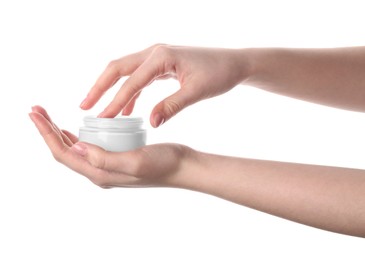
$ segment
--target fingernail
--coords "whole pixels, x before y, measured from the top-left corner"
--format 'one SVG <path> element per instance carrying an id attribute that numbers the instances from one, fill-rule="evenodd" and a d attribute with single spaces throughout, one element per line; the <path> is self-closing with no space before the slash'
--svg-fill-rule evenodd
<path id="1" fill-rule="evenodd" d="M 161 113 L 157 113 L 154 118 L 154 127 L 156 128 L 163 124 L 165 120 L 162 114 Z"/>
<path id="2" fill-rule="evenodd" d="M 28 113 L 28 114 L 30 118 L 33 122 L 34 124 L 33 113 Z"/>
<path id="3" fill-rule="evenodd" d="M 82 156 L 85 156 L 87 153 L 87 149 L 86 145 L 85 145 L 81 143 L 77 143 L 73 145 L 72 148 L 75 152 Z"/>
<path id="4" fill-rule="evenodd" d="M 101 118 L 104 116 L 105 112 L 102 112 L 96 117 Z"/>
<path id="5" fill-rule="evenodd" d="M 81 102 L 80 107 L 81 108 L 82 108 L 86 105 L 87 97 Z"/>

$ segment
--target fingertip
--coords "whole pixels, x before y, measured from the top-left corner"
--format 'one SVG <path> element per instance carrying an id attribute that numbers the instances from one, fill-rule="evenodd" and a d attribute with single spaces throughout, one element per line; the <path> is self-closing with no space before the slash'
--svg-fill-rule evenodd
<path id="1" fill-rule="evenodd" d="M 34 116 L 34 112 L 30 112 L 29 114 L 28 112 L 28 115 L 33 122 L 35 121 Z"/>
<path id="2" fill-rule="evenodd" d="M 100 118 L 113 118 L 119 113 L 117 112 L 110 112 L 109 110 L 105 109 L 104 111 L 100 113 L 97 117 Z"/>
<path id="3" fill-rule="evenodd" d="M 130 103 L 128 106 L 123 109 L 121 115 L 126 116 L 128 116 L 132 114 L 134 108 L 132 104 L 131 106 Z"/>
<path id="4" fill-rule="evenodd" d="M 32 120 L 36 127 L 42 135 L 45 133 L 49 132 L 50 127 L 51 127 L 48 121 L 47 120 L 41 113 L 37 112 L 32 112 L 28 114 L 31 120 Z"/>
<path id="5" fill-rule="evenodd" d="M 124 109 L 121 114 L 123 116 L 129 116 L 131 113 L 131 111 L 126 111 L 128 110 Z"/>
<path id="6" fill-rule="evenodd" d="M 31 120 L 35 123 L 36 123 L 35 121 L 37 120 L 37 116 L 39 119 L 39 117 L 43 117 L 43 115 L 36 111 L 33 111 L 29 113 L 28 114 Z"/>
<path id="7" fill-rule="evenodd" d="M 35 105 L 31 107 L 32 112 L 36 112 L 40 113 L 41 111 L 45 111 L 45 109 L 39 105 Z"/>
<path id="8" fill-rule="evenodd" d="M 161 112 L 156 112 L 158 113 L 153 114 L 150 121 L 151 121 L 151 125 L 155 128 L 157 128 L 162 125 L 165 121 L 165 117 L 164 116 Z"/>
<path id="9" fill-rule="evenodd" d="M 86 96 L 82 102 L 80 103 L 79 107 L 84 110 L 88 110 L 92 108 L 98 101 L 100 98 L 102 94 L 100 94 L 98 95 L 97 93 L 95 94 L 92 89 Z"/>
<path id="10" fill-rule="evenodd" d="M 103 112 L 102 112 L 98 115 L 97 116 L 98 118 L 102 118 L 106 116 L 104 116 L 105 114 L 104 110 Z"/>
<path id="11" fill-rule="evenodd" d="M 79 107 L 84 110 L 88 109 L 87 108 L 88 100 L 87 96 L 80 104 Z"/>

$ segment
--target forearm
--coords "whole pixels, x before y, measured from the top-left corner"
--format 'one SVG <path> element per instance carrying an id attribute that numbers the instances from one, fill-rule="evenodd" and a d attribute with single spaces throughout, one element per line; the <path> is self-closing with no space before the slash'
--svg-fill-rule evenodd
<path id="1" fill-rule="evenodd" d="M 267 161 L 229 157 L 193 152 L 196 153 L 183 169 L 181 177 L 174 186 L 198 191 L 220 197 L 236 203 L 297 222 L 327 230 L 352 235 L 365 237 L 365 171 L 352 169 Z"/>
<path id="2" fill-rule="evenodd" d="M 247 49 L 242 51 L 248 55 L 252 70 L 251 75 L 241 83 L 258 87 L 265 90 L 284 95 L 308 101 L 341 108 L 365 112 L 365 47 L 350 47 L 348 48 L 316 49 L 295 49 L 275 48 Z"/>

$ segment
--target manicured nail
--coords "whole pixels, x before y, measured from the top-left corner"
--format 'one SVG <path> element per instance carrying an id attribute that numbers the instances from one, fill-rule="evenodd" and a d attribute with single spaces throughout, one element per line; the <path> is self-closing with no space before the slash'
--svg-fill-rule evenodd
<path id="1" fill-rule="evenodd" d="M 154 118 L 154 127 L 156 127 L 156 128 L 163 124 L 165 120 L 162 114 L 161 113 L 157 113 Z"/>
<path id="2" fill-rule="evenodd" d="M 86 106 L 87 97 L 81 102 L 80 107 L 80 108 L 84 108 L 85 104 Z"/>
<path id="3" fill-rule="evenodd" d="M 75 152 L 82 156 L 85 156 L 87 153 L 87 149 L 86 145 L 85 145 L 81 143 L 77 143 L 73 145 L 72 148 Z"/>

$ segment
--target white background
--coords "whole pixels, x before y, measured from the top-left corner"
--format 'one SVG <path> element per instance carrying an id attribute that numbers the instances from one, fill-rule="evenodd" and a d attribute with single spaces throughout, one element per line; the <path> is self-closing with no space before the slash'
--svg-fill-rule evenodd
<path id="1" fill-rule="evenodd" d="M 0 97 L 1 119 L 0 218 L 0 259 L 245 259 L 365 259 L 365 244 L 363 239 L 336 234 L 301 225 L 253 210 L 207 195 L 189 191 L 169 189 L 100 189 L 84 178 L 55 161 L 28 116 L 31 105 L 42 104 L 61 127 L 77 133 L 83 115 L 99 113 L 106 105 L 120 85 L 107 94 L 95 108 L 87 113 L 77 107 L 109 61 L 159 42 L 174 44 L 233 48 L 274 46 L 283 47 L 328 47 L 365 45 L 364 27 L 365 19 L 361 1 L 154 1 L 0 1 Z M 158 130 L 153 129 L 147 124 L 149 143 L 166 142 L 179 142 L 204 151 L 235 156 L 360 168 L 365 168 L 365 115 L 307 103 L 271 94 L 246 86 L 239 86 L 227 94 L 198 104 L 187 109 Z M 178 88 L 175 81 L 156 82 L 142 94 L 134 114 L 143 116 L 148 121 L 150 111 L 157 102 Z"/>

